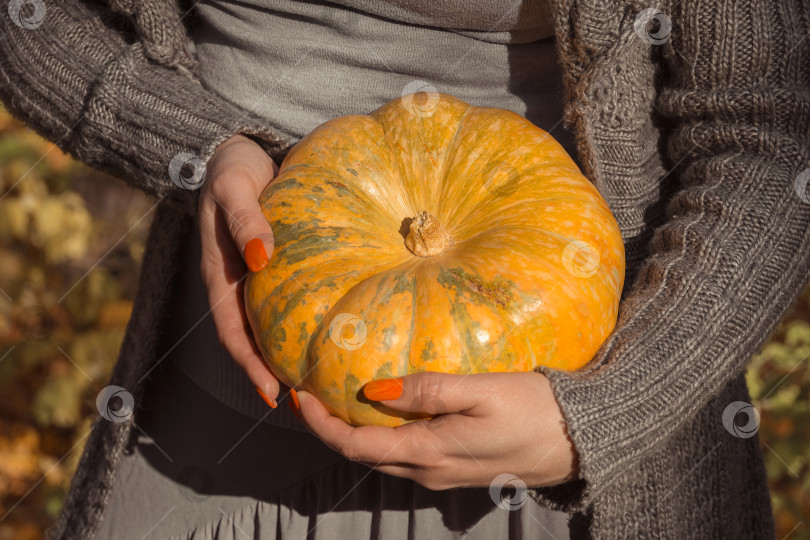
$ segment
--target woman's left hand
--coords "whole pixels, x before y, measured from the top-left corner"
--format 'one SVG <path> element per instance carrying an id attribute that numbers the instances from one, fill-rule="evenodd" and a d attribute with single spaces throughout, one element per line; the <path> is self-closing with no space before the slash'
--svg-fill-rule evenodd
<path id="1" fill-rule="evenodd" d="M 431 490 L 441 490 L 459 487 L 491 486 L 494 479 L 504 473 L 514 474 L 529 487 L 549 486 L 575 479 L 578 472 L 576 451 L 567 434 L 563 417 L 546 376 L 536 372 L 457 375 L 432 372 L 422 372 L 398 378 L 371 382 L 364 387 L 365 396 L 397 410 L 424 413 L 435 418 L 420 420 L 394 428 L 378 426 L 353 427 L 331 414 L 315 396 L 298 390 L 299 415 L 308 429 L 326 444 L 347 458 L 388 474 L 411 479 Z"/>

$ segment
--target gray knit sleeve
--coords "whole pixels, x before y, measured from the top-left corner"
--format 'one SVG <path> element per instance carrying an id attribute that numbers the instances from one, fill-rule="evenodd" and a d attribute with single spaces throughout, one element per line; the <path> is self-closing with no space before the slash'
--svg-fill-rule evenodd
<path id="1" fill-rule="evenodd" d="M 737 378 L 798 295 L 810 274 L 810 71 L 810 15 L 807 4 L 784 2 L 785 10 L 731 0 L 709 2 L 682 0 L 669 14 L 674 25 L 671 40 L 663 50 L 666 76 L 656 106 L 665 123 L 665 155 L 679 177 L 679 189 L 667 204 L 665 223 L 655 231 L 648 256 L 620 309 L 618 325 L 587 368 L 578 372 L 547 371 L 580 459 L 581 481 L 529 491 L 542 504 L 576 510 L 593 502 L 620 474 L 633 468 L 686 425 L 731 379 Z M 723 429 L 722 418 L 717 418 L 718 429 Z"/>
<path id="2" fill-rule="evenodd" d="M 263 124 L 262 119 L 237 107 L 200 85 L 185 69 L 168 67 L 152 60 L 156 53 L 136 38 L 137 32 L 126 19 L 90 1 L 42 2 L 2 2 L 0 6 L 0 97 L 10 112 L 65 151 L 91 166 L 122 178 L 133 186 L 159 197 L 191 192 L 180 188 L 169 174 L 169 165 L 205 163 L 219 143 L 237 132 L 252 136 L 274 157 L 288 148 L 290 142 Z M 18 13 L 20 4 L 24 9 L 39 5 L 39 13 Z"/>

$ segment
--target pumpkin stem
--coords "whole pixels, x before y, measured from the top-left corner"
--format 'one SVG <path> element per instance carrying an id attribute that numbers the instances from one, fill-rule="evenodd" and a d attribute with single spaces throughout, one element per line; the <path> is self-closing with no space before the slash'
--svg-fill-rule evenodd
<path id="1" fill-rule="evenodd" d="M 443 225 L 430 213 L 424 210 L 417 213 L 415 217 L 410 221 L 409 231 L 405 239 L 405 244 L 412 253 L 421 257 L 428 257 L 439 254 L 445 251 L 451 243 L 450 237 Z"/>

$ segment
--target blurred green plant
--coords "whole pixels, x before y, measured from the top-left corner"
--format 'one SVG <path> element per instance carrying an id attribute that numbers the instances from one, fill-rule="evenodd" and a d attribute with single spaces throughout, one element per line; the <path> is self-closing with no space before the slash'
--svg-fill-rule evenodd
<path id="1" fill-rule="evenodd" d="M 94 398 L 105 385 L 115 361 L 129 316 L 153 202 L 118 181 L 75 162 L 0 110 L 0 397 L 0 540 L 33 540 L 43 538 L 43 531 L 57 516 L 96 411 Z M 754 404 L 761 414 L 759 433 L 763 446 L 776 522 L 776 537 L 810 540 L 810 376 L 810 290 L 809 286 L 757 356 L 752 359 L 747 376 Z"/>

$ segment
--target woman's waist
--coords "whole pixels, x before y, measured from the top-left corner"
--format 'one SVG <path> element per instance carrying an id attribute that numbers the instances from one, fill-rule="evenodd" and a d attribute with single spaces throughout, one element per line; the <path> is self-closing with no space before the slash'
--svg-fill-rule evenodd
<path id="1" fill-rule="evenodd" d="M 199 268 L 201 253 L 199 231 L 193 227 L 181 248 L 180 267 L 175 285 L 174 302 L 169 314 L 159 353 L 162 361 L 173 363 L 205 392 L 232 409 L 249 417 L 277 426 L 306 432 L 306 429 L 287 407 L 278 407 L 272 414 L 268 414 L 271 410 L 258 394 L 252 382 L 219 341 L 209 305 L 207 292 L 200 276 Z"/>
<path id="2" fill-rule="evenodd" d="M 200 8 L 200 19 L 192 32 L 200 64 L 200 78 L 206 86 L 238 105 L 267 119 L 269 124 L 291 137 L 300 138 L 322 123 L 338 116 L 369 113 L 395 97 L 431 86 L 440 92 L 451 94 L 474 105 L 507 109 L 522 115 L 548 131 L 561 119 L 563 106 L 562 73 L 557 61 L 553 38 L 518 44 L 487 42 L 440 28 L 409 25 L 372 17 L 360 12 L 350 12 L 342 27 L 318 26 L 311 18 L 297 19 L 275 13 L 255 12 L 262 21 L 249 21 L 229 10 L 207 5 Z"/>

